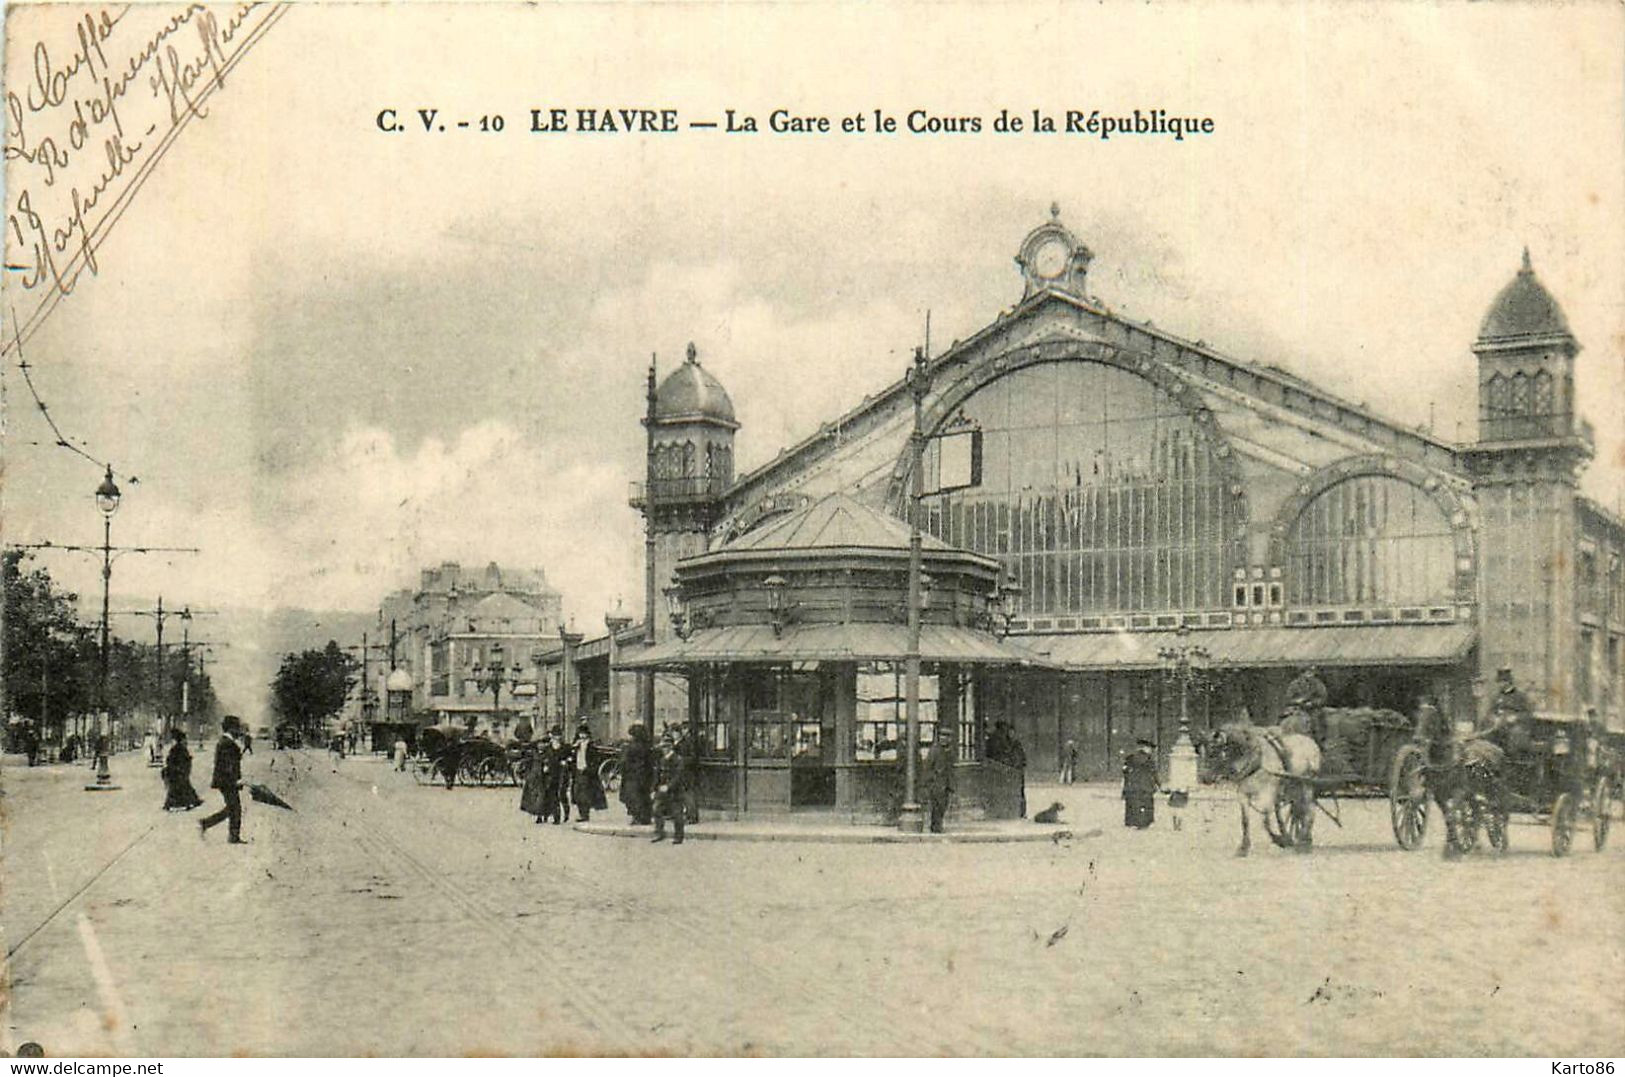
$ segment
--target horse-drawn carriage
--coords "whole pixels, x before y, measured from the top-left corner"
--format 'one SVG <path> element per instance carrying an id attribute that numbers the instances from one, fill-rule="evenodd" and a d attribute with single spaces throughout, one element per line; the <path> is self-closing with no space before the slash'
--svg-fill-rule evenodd
<path id="1" fill-rule="evenodd" d="M 1423 780 L 1444 810 L 1450 851 L 1462 854 L 1476 848 L 1481 838 L 1500 853 L 1510 848 L 1510 830 L 1515 816 L 1531 824 L 1549 827 L 1552 855 L 1562 857 L 1571 851 L 1577 829 L 1590 829 L 1595 850 L 1605 848 L 1618 791 L 1619 771 L 1604 734 L 1582 722 L 1563 721 L 1523 714 L 1484 732 L 1430 747 L 1433 759 L 1424 767 Z"/>
<path id="2" fill-rule="evenodd" d="M 413 769 L 414 777 L 422 784 L 436 784 L 495 787 L 516 785 L 519 779 L 510 750 L 486 737 L 470 734 L 454 726 L 445 725 L 424 729 L 419 738 L 420 753 Z"/>
<path id="3" fill-rule="evenodd" d="M 412 772 L 421 784 L 458 784 L 475 787 L 509 787 L 522 785 L 527 771 L 537 752 L 547 748 L 546 741 L 518 741 L 504 745 L 483 736 L 472 735 L 452 725 L 424 729 L 420 739 L 421 753 Z M 619 751 L 615 745 L 594 745 L 594 752 L 604 756 L 599 766 L 600 779 L 606 791 L 613 791 L 619 781 Z"/>

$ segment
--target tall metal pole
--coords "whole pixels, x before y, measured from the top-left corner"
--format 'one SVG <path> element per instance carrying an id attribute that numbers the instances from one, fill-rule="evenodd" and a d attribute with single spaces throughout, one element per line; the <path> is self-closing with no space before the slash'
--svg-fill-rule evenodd
<path id="1" fill-rule="evenodd" d="M 646 472 L 644 502 L 645 524 L 645 644 L 652 646 L 656 641 L 656 601 L 657 579 L 654 499 L 656 486 L 655 465 L 655 425 L 657 394 L 656 356 L 652 353 L 646 383 Z M 654 732 L 655 700 L 655 674 L 651 669 L 638 673 L 640 716 L 646 730 Z"/>
<path id="2" fill-rule="evenodd" d="M 922 562 L 921 507 L 923 497 L 923 401 L 927 391 L 927 363 L 923 349 L 916 348 L 909 380 L 914 409 L 913 428 L 910 439 L 911 469 L 909 504 L 909 547 L 907 601 L 908 650 L 905 668 L 906 715 L 906 749 L 904 801 L 899 818 L 899 829 L 920 833 L 924 828 L 923 812 L 918 800 L 919 731 L 921 657 L 921 590 Z"/>
<path id="3" fill-rule="evenodd" d="M 109 673 L 109 607 L 111 570 L 110 515 L 104 515 L 103 565 L 102 570 L 103 590 L 100 626 L 99 682 L 98 695 L 98 711 L 105 715 L 108 709 L 107 685 Z"/>
<path id="4" fill-rule="evenodd" d="M 156 664 L 157 690 L 155 694 L 158 721 L 161 735 L 166 731 L 166 687 L 164 682 L 163 653 L 163 634 L 164 612 L 161 594 L 157 600 L 156 615 Z"/>

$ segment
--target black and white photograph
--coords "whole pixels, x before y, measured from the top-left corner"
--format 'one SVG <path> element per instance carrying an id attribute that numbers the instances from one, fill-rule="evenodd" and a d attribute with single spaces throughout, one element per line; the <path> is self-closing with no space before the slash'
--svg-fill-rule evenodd
<path id="1" fill-rule="evenodd" d="M 3 621 L 0 642 L 0 1051 L 15 1057 L 127 1059 L 669 1057 L 1528 1059 L 1543 1067 L 1625 1055 L 1625 833 L 1625 661 L 1625 9 L 1618 4 L 336 3 L 11 3 L 4 8 Z"/>

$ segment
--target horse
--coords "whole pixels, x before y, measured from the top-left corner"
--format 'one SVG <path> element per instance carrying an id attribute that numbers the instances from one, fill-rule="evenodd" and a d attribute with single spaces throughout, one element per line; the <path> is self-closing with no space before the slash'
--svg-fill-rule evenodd
<path id="1" fill-rule="evenodd" d="M 1312 779 L 1318 774 L 1321 763 L 1320 749 L 1313 739 L 1300 733 L 1282 732 L 1279 728 L 1230 723 L 1215 731 L 1208 745 L 1208 755 L 1219 778 L 1236 783 L 1243 835 L 1235 855 L 1243 858 L 1251 852 L 1249 808 L 1262 816 L 1267 835 L 1276 846 L 1307 851 L 1311 844 L 1315 793 Z M 1283 820 L 1283 806 L 1290 812 Z"/>
<path id="2" fill-rule="evenodd" d="M 1493 850 L 1500 852 L 1507 848 L 1507 755 L 1505 741 L 1522 733 L 1522 719 L 1515 718 L 1493 730 L 1458 735 L 1444 715 L 1429 702 L 1418 707 L 1414 740 L 1423 746 L 1428 760 L 1424 771 L 1426 787 L 1446 823 L 1445 858 L 1454 858 L 1476 847 L 1480 828 L 1484 831 Z"/>

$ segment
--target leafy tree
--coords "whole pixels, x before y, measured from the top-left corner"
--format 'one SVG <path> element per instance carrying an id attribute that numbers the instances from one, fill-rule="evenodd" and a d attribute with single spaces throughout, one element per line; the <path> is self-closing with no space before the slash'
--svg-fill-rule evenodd
<path id="1" fill-rule="evenodd" d="M 340 649 L 336 641 L 329 640 L 324 648 L 286 654 L 272 683 L 274 705 L 281 721 L 295 724 L 306 737 L 317 737 L 325 721 L 339 713 L 356 681 L 357 660 Z"/>
<path id="2" fill-rule="evenodd" d="M 55 739 L 69 716 L 87 712 L 95 706 L 97 645 L 95 634 L 76 619 L 77 595 L 59 589 L 45 568 L 25 568 L 26 551 L 8 550 L 3 554 L 4 630 L 0 650 L 0 685 L 6 717 L 14 715 L 35 721 L 43 738 Z"/>

